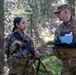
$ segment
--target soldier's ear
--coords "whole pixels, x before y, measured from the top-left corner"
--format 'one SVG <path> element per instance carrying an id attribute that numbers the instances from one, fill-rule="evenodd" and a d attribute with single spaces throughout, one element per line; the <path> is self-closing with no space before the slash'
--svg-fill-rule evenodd
<path id="1" fill-rule="evenodd" d="M 19 26 L 17 22 L 16 25 L 17 29 Z"/>
<path id="2" fill-rule="evenodd" d="M 68 9 L 67 9 L 65 9 L 65 15 L 67 13 L 68 15 L 69 11 Z"/>

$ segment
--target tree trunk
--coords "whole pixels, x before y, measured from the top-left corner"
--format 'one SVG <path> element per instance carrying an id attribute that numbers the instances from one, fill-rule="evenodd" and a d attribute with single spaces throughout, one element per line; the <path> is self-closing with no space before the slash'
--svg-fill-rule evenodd
<path id="1" fill-rule="evenodd" d="M 68 2 L 71 7 L 71 12 L 74 17 L 75 15 L 75 0 L 68 0 Z"/>
<path id="2" fill-rule="evenodd" d="M 0 74 L 4 73 L 3 72 L 4 62 L 4 58 L 3 47 L 4 35 L 4 0 L 0 0 Z"/>

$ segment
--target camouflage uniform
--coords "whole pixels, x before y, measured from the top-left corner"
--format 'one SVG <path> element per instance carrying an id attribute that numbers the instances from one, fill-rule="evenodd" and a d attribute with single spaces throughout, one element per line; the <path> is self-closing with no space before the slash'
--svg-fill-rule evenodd
<path id="1" fill-rule="evenodd" d="M 34 67 L 33 69 L 33 64 L 35 61 L 35 59 L 31 58 L 32 56 L 30 53 L 30 51 L 25 57 L 24 59 L 23 56 L 21 54 L 22 48 L 18 46 L 16 46 L 18 45 L 13 42 L 16 40 L 17 40 L 19 39 L 13 36 L 11 40 L 12 40 L 10 47 L 9 51 L 10 49 L 9 54 L 9 58 L 7 60 L 9 67 L 9 75 L 36 75 L 35 72 Z M 29 35 L 24 33 L 25 34 L 20 34 L 23 38 L 24 40 L 28 40 L 29 44 L 31 44 L 33 48 L 33 45 L 34 47 L 32 39 Z M 7 47 L 9 46 L 7 46 L 9 42 L 10 37 L 12 36 L 13 32 L 12 32 L 5 38 L 4 47 L 5 52 L 7 52 Z"/>
<path id="2" fill-rule="evenodd" d="M 57 47 L 55 46 L 53 51 L 54 53 L 57 57 L 58 58 L 61 60 L 62 64 L 62 70 L 61 75 L 76 75 L 76 48 L 71 48 L 61 47 Z M 74 40 L 75 42 L 76 40 L 76 19 L 73 17 L 72 17 L 69 23 L 65 24 L 64 22 L 58 26 L 58 28 L 56 30 L 55 35 L 55 39 L 58 39 L 60 37 L 60 33 L 63 32 L 67 31 L 66 32 L 70 31 L 73 32 Z"/>

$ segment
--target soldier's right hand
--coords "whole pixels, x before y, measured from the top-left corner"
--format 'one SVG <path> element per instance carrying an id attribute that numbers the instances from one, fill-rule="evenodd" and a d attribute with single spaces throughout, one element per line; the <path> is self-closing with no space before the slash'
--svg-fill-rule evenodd
<path id="1" fill-rule="evenodd" d="M 22 42 L 18 40 L 14 41 L 14 43 L 18 44 L 21 48 L 23 46 L 23 42 Z"/>
<path id="2" fill-rule="evenodd" d="M 35 51 L 35 54 L 34 58 L 39 58 L 40 56 L 40 52 L 39 51 Z"/>

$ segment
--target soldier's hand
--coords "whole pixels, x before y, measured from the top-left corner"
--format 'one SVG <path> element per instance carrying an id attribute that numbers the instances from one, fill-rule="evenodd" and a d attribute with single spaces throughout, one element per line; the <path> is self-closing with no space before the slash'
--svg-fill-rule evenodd
<path id="1" fill-rule="evenodd" d="M 36 50 L 34 58 L 39 58 L 40 57 L 40 53 L 41 52 L 37 51 Z"/>
<path id="2" fill-rule="evenodd" d="M 22 42 L 18 40 L 15 40 L 17 41 L 13 41 L 21 47 L 23 46 L 23 42 Z"/>

